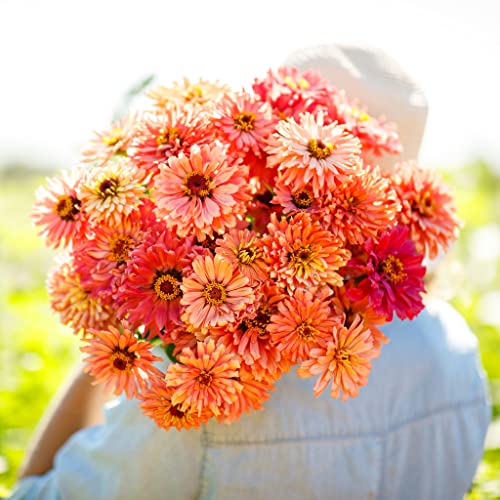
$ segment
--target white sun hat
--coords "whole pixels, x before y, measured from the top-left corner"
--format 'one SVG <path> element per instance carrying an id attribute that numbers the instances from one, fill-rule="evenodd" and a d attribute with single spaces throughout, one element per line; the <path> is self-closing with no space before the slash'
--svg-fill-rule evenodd
<path id="1" fill-rule="evenodd" d="M 314 70 L 319 72 L 340 90 L 344 90 L 349 98 L 358 100 L 360 104 L 372 117 L 384 116 L 386 120 L 396 124 L 403 150 L 400 155 L 386 155 L 375 158 L 375 162 L 384 167 L 389 168 L 398 160 L 417 160 L 428 112 L 426 95 L 419 86 L 397 62 L 381 50 L 373 47 L 357 45 L 325 44 L 295 50 L 286 58 L 284 65 L 297 67 L 301 71 Z"/>

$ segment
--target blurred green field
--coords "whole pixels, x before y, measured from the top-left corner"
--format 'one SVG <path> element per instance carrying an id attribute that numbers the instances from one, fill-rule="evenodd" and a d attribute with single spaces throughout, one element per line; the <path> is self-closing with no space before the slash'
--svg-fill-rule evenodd
<path id="1" fill-rule="evenodd" d="M 29 439 L 44 409 L 78 356 L 78 342 L 50 311 L 48 298 L 44 285 L 46 272 L 52 264 L 53 253 L 43 247 L 28 219 L 35 187 L 44 181 L 42 176 L 29 171 L 10 170 L 0 173 L 0 265 L 2 281 L 0 296 L 0 496 L 6 495 L 13 484 Z M 500 218 L 494 214 L 500 214 L 500 175 L 481 161 L 447 173 L 448 180 L 452 185 L 459 201 L 460 216 L 465 223 L 460 242 L 456 246 L 451 257 L 443 262 L 436 282 L 438 288 L 464 315 L 479 339 L 482 359 L 491 384 L 494 416 L 500 423 Z M 497 431 L 489 441 L 494 446 L 486 451 L 468 499 L 500 499 L 500 429 L 496 426 Z"/>

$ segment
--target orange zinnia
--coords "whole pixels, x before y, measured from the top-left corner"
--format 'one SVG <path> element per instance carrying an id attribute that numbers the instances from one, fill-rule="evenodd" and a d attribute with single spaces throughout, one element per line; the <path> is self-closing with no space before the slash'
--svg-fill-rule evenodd
<path id="1" fill-rule="evenodd" d="M 234 353 L 226 351 L 223 344 L 216 348 L 214 340 L 210 339 L 206 342 L 198 342 L 195 350 L 184 348 L 178 358 L 179 362 L 168 366 L 166 376 L 167 386 L 173 388 L 174 392 L 171 398 L 171 403 L 184 411 L 192 411 L 201 416 L 204 411 L 210 410 L 212 414 L 216 416 L 222 413 L 224 406 L 232 404 L 237 398 L 237 393 L 241 391 L 243 387 L 237 380 L 239 373 L 240 361 Z"/>
<path id="2" fill-rule="evenodd" d="M 121 332 L 111 325 L 108 330 L 88 330 L 93 336 L 82 340 L 89 344 L 80 348 L 81 351 L 90 355 L 83 360 L 86 364 L 84 371 L 89 372 L 95 379 L 95 383 L 104 383 L 107 389 L 118 395 L 125 391 L 126 396 L 129 400 L 138 395 L 147 385 L 147 379 L 151 376 L 162 376 L 162 372 L 152 364 L 156 361 L 162 361 L 162 358 L 155 356 L 151 353 L 152 345 L 147 342 L 138 340 L 128 328 L 123 327 Z"/>
<path id="3" fill-rule="evenodd" d="M 357 397 L 360 386 L 366 385 L 371 368 L 370 361 L 379 355 L 378 350 L 373 344 L 370 329 L 366 327 L 361 318 L 357 317 L 352 323 L 350 327 L 340 326 L 333 328 L 333 340 L 323 347 L 311 349 L 310 354 L 311 358 L 303 362 L 297 372 L 300 377 L 305 378 L 319 374 L 321 375 L 316 382 L 313 389 L 315 396 L 319 396 L 327 387 L 331 380 L 332 384 L 330 393 L 332 397 L 339 398 L 342 390 L 342 401 L 346 401 L 350 397 Z"/>

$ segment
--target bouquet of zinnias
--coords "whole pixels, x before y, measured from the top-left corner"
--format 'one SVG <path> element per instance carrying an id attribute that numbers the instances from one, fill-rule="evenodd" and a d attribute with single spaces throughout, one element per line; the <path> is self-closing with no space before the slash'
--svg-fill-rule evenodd
<path id="1" fill-rule="evenodd" d="M 372 158 L 402 151 L 394 126 L 368 114 L 318 74 L 284 67 L 253 83 L 252 90 L 235 92 L 217 83 L 187 81 L 149 91 L 150 107 L 133 113 L 94 136 L 78 167 L 50 180 L 38 190 L 32 217 L 49 246 L 65 249 L 47 280 L 52 309 L 82 337 L 87 372 L 118 394 L 139 398 L 143 412 L 165 428 L 194 428 L 214 417 L 229 423 L 245 412 L 261 409 L 280 376 L 296 364 L 299 377 L 319 376 L 313 390 L 317 396 L 331 384 L 331 397 L 353 398 L 367 381 L 372 362 L 387 339 L 378 328 L 396 314 L 402 319 L 415 317 L 423 308 L 424 254 L 432 258 L 456 236 L 458 225 L 452 198 L 435 174 L 412 163 L 396 163 L 391 171 L 383 171 Z M 171 360 L 163 373 L 151 348 L 161 344 Z"/>

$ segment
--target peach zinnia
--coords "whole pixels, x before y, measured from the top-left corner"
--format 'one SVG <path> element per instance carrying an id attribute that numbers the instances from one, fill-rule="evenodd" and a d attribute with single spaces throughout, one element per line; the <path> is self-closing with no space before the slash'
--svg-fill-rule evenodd
<path id="1" fill-rule="evenodd" d="M 314 195 L 318 195 L 326 189 L 333 189 L 342 183 L 350 175 L 358 174 L 361 163 L 360 153 L 361 149 L 359 139 L 348 133 L 343 126 L 333 123 L 329 125 L 324 125 L 324 117 L 321 113 L 317 116 L 307 113 L 302 115 L 298 123 L 292 118 L 278 123 L 277 132 L 268 139 L 269 146 L 265 149 L 269 154 L 267 166 L 273 168 L 277 167 L 284 184 L 292 184 L 296 188 L 311 185 Z"/>
<path id="2" fill-rule="evenodd" d="M 267 277 L 267 268 L 264 260 L 260 241 L 254 232 L 247 230 L 230 230 L 222 238 L 217 239 L 216 253 L 235 265 L 243 274 L 249 278 L 252 283 L 260 281 L 264 281 Z"/>
<path id="3" fill-rule="evenodd" d="M 339 398 L 342 391 L 342 401 L 346 401 L 350 397 L 358 396 L 360 386 L 366 385 L 371 368 L 370 361 L 378 356 L 378 349 L 374 347 L 370 330 L 364 324 L 358 316 L 353 322 L 349 328 L 343 326 L 333 327 L 333 339 L 325 346 L 312 349 L 309 354 L 311 359 L 305 360 L 297 371 L 300 377 L 305 378 L 316 375 L 320 375 L 313 388 L 314 396 L 319 396 L 327 387 L 331 380 L 332 384 L 330 393 L 333 398 Z"/>
<path id="4" fill-rule="evenodd" d="M 81 240 L 84 236 L 86 228 L 86 219 L 81 209 L 81 201 L 77 194 L 77 187 L 81 178 L 81 171 L 76 170 L 72 173 L 63 172 L 61 176 L 51 178 L 47 178 L 47 187 L 40 186 L 35 193 L 36 199 L 31 216 L 33 223 L 40 227 L 39 236 L 45 238 L 46 244 L 55 248 L 68 246 L 75 241 Z"/>
<path id="5" fill-rule="evenodd" d="M 162 361 L 162 358 L 155 356 L 151 353 L 152 345 L 147 342 L 139 341 L 128 328 L 122 326 L 121 331 L 111 325 L 108 330 L 88 330 L 93 336 L 82 340 L 89 345 L 81 347 L 81 351 L 89 355 L 83 360 L 86 364 L 84 371 L 89 372 L 95 379 L 95 383 L 104 383 L 105 388 L 119 396 L 124 390 L 128 399 L 135 397 L 147 386 L 147 379 L 151 376 L 161 376 L 162 372 L 152 364 L 156 361 Z"/>
<path id="6" fill-rule="evenodd" d="M 181 237 L 193 233 L 200 242 L 216 233 L 221 233 L 230 228 L 234 228 L 246 212 L 245 202 L 249 200 L 248 189 L 248 167 L 235 164 L 228 164 L 224 148 L 219 143 L 212 146 L 192 147 L 188 157 L 183 154 L 169 159 L 168 165 L 162 163 L 160 174 L 156 177 L 154 185 L 154 195 L 157 205 L 157 213 L 170 228 L 176 227 L 177 232 Z"/>
<path id="7" fill-rule="evenodd" d="M 146 193 L 140 173 L 127 157 L 110 162 L 103 167 L 93 167 L 88 170 L 78 189 L 78 195 L 82 202 L 82 207 L 88 215 L 89 220 L 92 224 L 101 222 L 119 225 L 122 219 L 137 210 L 142 198 Z"/>
<path id="8" fill-rule="evenodd" d="M 168 366 L 166 376 L 167 386 L 175 389 L 170 401 L 174 405 L 178 405 L 182 411 L 192 411 L 200 415 L 205 411 L 210 410 L 213 415 L 217 416 L 222 412 L 225 405 L 231 405 L 237 398 L 237 394 L 243 389 L 242 385 L 238 382 L 240 362 L 235 354 L 226 351 L 223 345 L 216 348 L 212 338 L 206 342 L 198 342 L 195 350 L 186 347 L 178 357 L 179 363 L 175 363 Z"/>
<path id="9" fill-rule="evenodd" d="M 248 284 L 250 280 L 230 263 L 217 254 L 215 257 L 209 256 L 199 256 L 192 263 L 193 273 L 188 277 L 184 278 L 181 288 L 183 292 L 181 303 L 186 308 L 183 320 L 202 330 L 211 327 L 225 326 L 228 322 L 234 322 L 240 312 L 254 301 L 254 292 Z"/>

